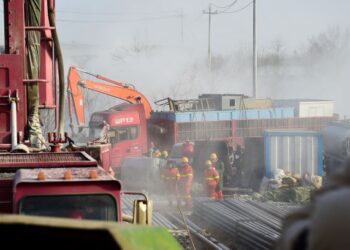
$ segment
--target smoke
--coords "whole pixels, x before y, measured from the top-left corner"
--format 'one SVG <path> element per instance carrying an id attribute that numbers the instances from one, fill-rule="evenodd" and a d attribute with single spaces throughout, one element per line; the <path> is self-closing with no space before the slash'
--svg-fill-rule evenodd
<path id="1" fill-rule="evenodd" d="M 207 16 L 202 14 L 202 10 L 207 8 L 208 1 L 194 1 L 190 4 L 185 1 L 151 1 L 146 7 L 139 0 L 123 4 L 112 2 L 106 16 L 93 14 L 94 12 L 107 11 L 101 7 L 83 6 L 91 13 L 91 23 L 86 15 L 63 12 L 61 20 L 74 20 L 70 23 L 60 22 L 64 43 L 63 49 L 66 67 L 74 65 L 95 73 L 101 74 L 122 82 L 132 84 L 152 102 L 161 98 L 170 97 L 175 99 L 194 98 L 203 93 L 235 93 L 252 95 L 252 75 L 251 30 L 251 13 L 249 8 L 236 15 L 219 15 L 214 17 L 212 35 L 212 70 L 209 74 L 207 51 Z M 282 29 L 277 23 L 267 29 L 273 20 L 266 17 L 268 3 L 262 7 L 263 14 L 261 19 L 265 21 L 260 28 L 258 59 L 259 66 L 258 77 L 259 97 L 331 99 L 335 101 L 336 112 L 342 115 L 349 115 L 347 97 L 349 73 L 349 33 L 343 28 L 325 28 L 341 19 L 333 21 L 328 25 L 323 23 L 323 30 L 317 26 L 318 30 L 312 27 L 308 30 L 304 27 L 299 31 Z M 108 108 L 120 102 L 114 98 L 109 98 L 91 93 L 91 98 L 96 99 L 89 112 Z M 316 24 L 315 13 L 310 13 L 297 21 L 307 19 L 312 24 Z M 293 32 L 298 33 L 293 39 L 285 36 L 287 32 L 291 37 Z M 79 28 L 79 33 L 74 29 L 68 29 L 70 25 Z M 107 14 L 118 10 L 119 14 L 115 16 Z M 218 5 L 226 5 L 224 1 L 217 1 Z M 110 19 L 110 23 L 100 23 Z M 325 9 L 326 4 L 322 3 L 321 7 Z"/>
<path id="2" fill-rule="evenodd" d="M 299 98 L 326 99 L 335 101 L 335 111 L 341 115 L 349 115 L 350 113 L 347 107 L 349 103 L 346 93 L 350 90 L 349 81 L 350 75 L 348 69 L 350 65 L 350 34 L 348 30 L 342 30 L 336 27 L 332 27 L 318 34 L 315 34 L 307 39 L 303 46 L 290 52 L 278 53 L 275 49 L 266 55 L 262 55 L 261 61 L 259 84 L 262 96 L 269 96 L 273 98 Z M 275 59 L 269 63 L 267 59 Z"/>

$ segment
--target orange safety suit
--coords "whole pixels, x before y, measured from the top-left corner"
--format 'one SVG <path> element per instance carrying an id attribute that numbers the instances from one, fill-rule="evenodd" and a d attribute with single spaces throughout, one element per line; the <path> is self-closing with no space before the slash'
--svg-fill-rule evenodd
<path id="1" fill-rule="evenodd" d="M 219 174 L 217 171 L 214 167 L 210 167 L 205 170 L 205 175 L 206 187 L 207 195 L 212 199 L 217 199 L 217 196 L 216 189 L 220 179 Z"/>
<path id="2" fill-rule="evenodd" d="M 191 165 L 187 163 L 185 163 L 180 171 L 180 179 L 179 184 L 180 198 L 184 200 L 187 208 L 192 208 L 192 191 L 193 173 L 193 169 Z"/>
<path id="3" fill-rule="evenodd" d="M 224 167 L 225 169 L 223 162 L 219 161 L 214 161 L 212 166 L 215 168 L 219 175 L 219 179 L 218 184 L 216 188 L 216 196 L 218 200 L 223 200 L 223 190 L 222 192 L 223 186 L 223 181 Z"/>

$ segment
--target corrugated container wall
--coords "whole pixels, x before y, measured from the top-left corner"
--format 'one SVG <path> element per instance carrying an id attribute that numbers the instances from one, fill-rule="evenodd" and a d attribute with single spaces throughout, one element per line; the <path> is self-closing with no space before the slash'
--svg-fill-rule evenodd
<path id="1" fill-rule="evenodd" d="M 265 158 L 265 175 L 270 178 L 272 177 L 277 168 L 282 169 L 286 172 L 303 176 L 308 173 L 311 176 L 317 175 L 322 177 L 323 171 L 323 140 L 320 133 L 311 131 L 289 130 L 267 130 L 264 134 Z"/>

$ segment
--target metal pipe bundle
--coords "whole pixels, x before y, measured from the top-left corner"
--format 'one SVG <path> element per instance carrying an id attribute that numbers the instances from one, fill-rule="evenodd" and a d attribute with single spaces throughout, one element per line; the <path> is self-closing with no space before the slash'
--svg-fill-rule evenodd
<path id="1" fill-rule="evenodd" d="M 281 231 L 281 220 L 288 211 L 296 207 L 295 205 L 276 203 L 264 203 L 256 201 L 251 201 L 231 199 L 220 201 L 213 201 L 201 198 L 194 201 L 194 216 L 208 223 L 208 227 L 216 230 L 229 237 L 234 243 L 237 249 L 271 249 L 279 238 Z"/>

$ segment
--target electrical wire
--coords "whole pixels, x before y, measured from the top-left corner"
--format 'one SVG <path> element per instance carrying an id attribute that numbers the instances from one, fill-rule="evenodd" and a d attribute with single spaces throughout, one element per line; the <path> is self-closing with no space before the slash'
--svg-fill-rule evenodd
<path id="1" fill-rule="evenodd" d="M 212 4 L 212 6 L 213 6 L 220 9 L 224 9 L 232 7 L 233 5 L 237 3 L 238 0 L 236 0 L 231 3 L 225 6 L 219 6 L 215 4 Z"/>
<path id="2" fill-rule="evenodd" d="M 129 13 L 123 12 L 102 12 L 84 11 L 79 11 L 61 10 L 57 10 L 58 13 L 67 14 L 87 15 L 91 16 L 92 15 L 104 15 L 102 16 L 111 15 L 113 16 L 118 15 L 145 15 L 164 14 L 179 13 L 182 11 L 180 10 L 174 10 L 162 11 L 144 12 L 127 12 Z"/>
<path id="3" fill-rule="evenodd" d="M 171 15 L 169 16 L 157 17 L 143 18 L 131 20 L 90 20 L 68 19 L 57 19 L 58 22 L 75 23 L 118 23 L 137 22 L 145 21 L 162 20 L 168 19 L 179 18 L 183 16 L 181 15 Z"/>
<path id="4" fill-rule="evenodd" d="M 236 13 L 242 11 L 248 7 L 253 3 L 253 2 L 254 1 L 250 2 L 246 5 L 238 9 L 231 11 L 221 12 L 218 14 L 229 14 Z"/>

